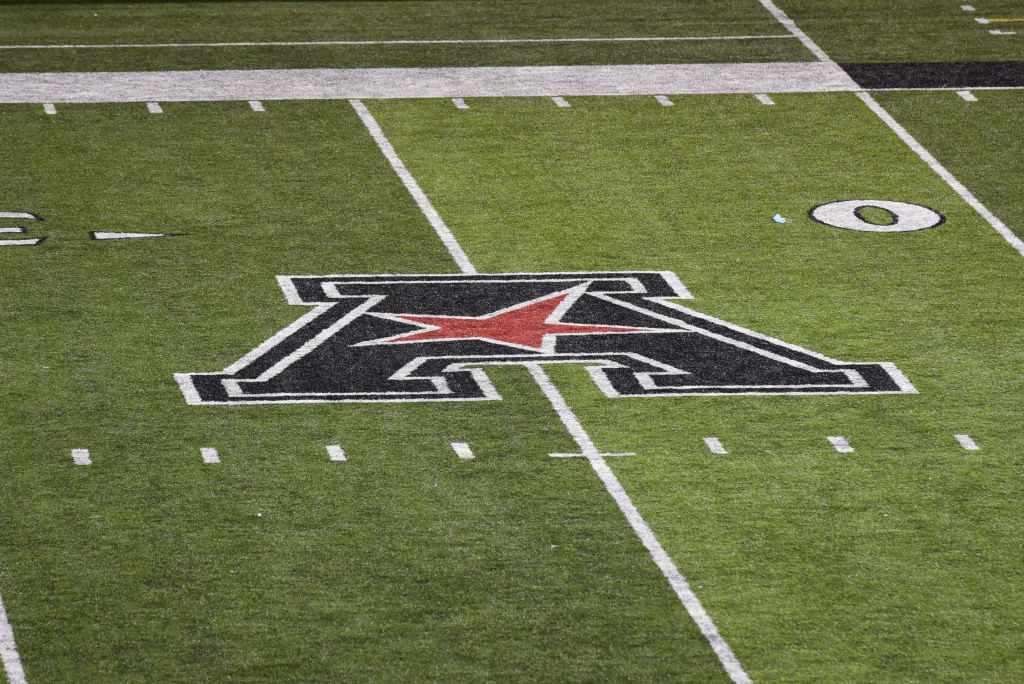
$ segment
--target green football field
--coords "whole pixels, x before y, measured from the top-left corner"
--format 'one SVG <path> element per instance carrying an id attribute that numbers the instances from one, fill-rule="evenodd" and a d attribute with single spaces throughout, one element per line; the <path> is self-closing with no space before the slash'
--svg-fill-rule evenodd
<path id="1" fill-rule="evenodd" d="M 970 6 L 929 0 L 694 0 L 101 3 L 60 1 L 0 2 L 0 653 L 7 682 L 579 681 L 934 682 L 1024 681 L 1024 6 L 1008 0 Z"/>

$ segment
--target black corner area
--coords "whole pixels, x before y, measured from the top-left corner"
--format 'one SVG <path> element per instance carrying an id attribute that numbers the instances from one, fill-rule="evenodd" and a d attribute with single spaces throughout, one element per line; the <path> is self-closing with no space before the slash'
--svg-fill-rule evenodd
<path id="1" fill-rule="evenodd" d="M 860 87 L 867 89 L 905 88 L 966 88 L 989 87 L 1024 87 L 1024 61 L 982 61 L 978 62 L 875 63 L 844 64 L 840 65 Z"/>

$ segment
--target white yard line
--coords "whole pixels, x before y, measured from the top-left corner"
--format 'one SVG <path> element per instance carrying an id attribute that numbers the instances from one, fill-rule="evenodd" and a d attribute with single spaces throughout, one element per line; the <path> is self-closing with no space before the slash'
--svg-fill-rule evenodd
<path id="1" fill-rule="evenodd" d="M 8 618 L 1 595 L 0 597 L 0 655 L 9 684 L 28 684 L 24 669 L 16 645 L 13 630 Z"/>
<path id="2" fill-rule="evenodd" d="M 687 582 L 640 513 L 603 457 L 583 428 L 578 419 L 540 364 L 529 363 L 525 365 L 580 448 L 582 456 L 586 458 L 644 545 L 687 611 L 709 643 L 733 682 L 748 683 L 752 681 Z"/>
<path id="3" fill-rule="evenodd" d="M 751 684 L 751 680 L 707 613 L 687 582 L 639 512 L 604 459 L 605 454 L 599 451 L 568 404 L 539 363 L 523 363 L 580 449 L 580 453 L 572 455 L 586 457 L 668 581 L 683 605 L 711 646 L 731 679 L 738 684 Z M 477 274 L 476 269 L 401 160 L 376 121 L 362 102 L 354 99 L 351 103 L 384 154 L 430 221 L 460 268 L 467 274 Z M 468 443 L 454 442 L 450 444 L 460 458 L 469 460 L 473 455 Z"/>
<path id="4" fill-rule="evenodd" d="M 363 103 L 358 100 L 351 100 L 350 103 L 387 159 L 402 181 L 462 272 L 466 274 L 476 274 L 477 272 L 465 252 L 412 175 L 405 166 L 375 119 Z"/>
<path id="5" fill-rule="evenodd" d="M 93 44 L 46 44 L 0 45 L 0 50 L 93 49 L 121 49 L 219 47 L 338 46 L 436 45 L 479 44 L 577 43 L 715 41 L 782 39 L 792 39 L 792 34 L 773 35 L 701 36 L 609 37 L 543 38 L 467 39 L 402 40 L 326 41 L 261 41 L 161 43 Z"/>
<path id="6" fill-rule="evenodd" d="M 867 92 L 860 90 L 855 94 L 909 147 L 970 206 L 995 229 L 998 234 L 1022 256 L 1024 256 L 1024 242 L 1015 234 L 962 184 Z M 770 0 L 760 0 L 761 4 L 823 63 L 839 68 L 837 64 L 779 8 Z"/>

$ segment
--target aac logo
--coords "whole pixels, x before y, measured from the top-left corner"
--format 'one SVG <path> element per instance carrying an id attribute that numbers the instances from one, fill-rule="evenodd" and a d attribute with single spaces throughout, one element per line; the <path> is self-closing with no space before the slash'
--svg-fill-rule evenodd
<path id="1" fill-rule="evenodd" d="M 180 373 L 175 376 L 189 404 L 260 404 L 265 403 L 456 401 L 501 399 L 484 370 L 489 365 L 568 363 L 585 365 L 597 386 L 609 397 L 887 393 L 916 393 L 916 389 L 892 363 L 846 363 L 767 337 L 670 301 L 693 298 L 673 273 L 641 271 L 562 273 L 465 275 L 363 275 L 279 276 L 288 303 L 314 308 L 226 369 L 215 373 Z"/>

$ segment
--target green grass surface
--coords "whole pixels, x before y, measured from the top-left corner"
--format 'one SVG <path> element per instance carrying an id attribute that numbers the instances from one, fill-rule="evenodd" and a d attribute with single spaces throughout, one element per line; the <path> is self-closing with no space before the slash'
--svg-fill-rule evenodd
<path id="1" fill-rule="evenodd" d="M 140 104 L 63 105 L 50 117 L 37 105 L 0 105 L 0 211 L 32 211 L 44 221 L 11 221 L 48 240 L 38 247 L 0 248 L 0 585 L 29 681 L 725 681 L 724 670 L 587 462 L 547 456 L 577 449 L 537 385 L 521 367 L 490 368 L 502 402 L 188 406 L 172 374 L 219 371 L 309 310 L 287 304 L 274 277 L 285 274 L 456 273 L 458 269 L 347 102 L 272 102 L 256 114 L 244 103 L 165 103 L 159 117 Z M 608 399 L 579 367 L 548 366 L 550 374 L 600 449 L 637 454 L 608 461 L 754 681 L 1015 681 L 1024 679 L 1022 437 L 1024 262 L 1019 255 L 851 93 L 774 95 L 774 107 L 746 95 L 673 97 L 673 108 L 647 97 L 571 98 L 567 110 L 544 98 L 471 99 L 466 111 L 443 99 L 366 102 L 477 268 L 483 271 L 673 270 L 695 295 L 691 308 L 846 362 L 894 361 L 920 391 L 917 395 Z M 226 3 L 3 3 L 0 43 L 284 39 L 782 33 L 758 2 L 653 2 L 607 2 L 585 14 L 570 2 Z M 794 40 L 752 43 L 401 51 L 0 52 L 0 70 L 806 60 L 811 55 Z M 949 92 L 877 93 L 879 101 L 1015 232 L 1023 236 L 1020 91 L 978 91 L 972 104 Z M 782 2 L 782 7 L 838 61 L 1019 58 L 1020 36 L 995 37 L 955 5 Z M 895 199 L 935 207 L 947 222 L 917 233 L 872 234 L 833 229 L 807 218 L 815 204 L 853 198 Z M 172 232 L 176 238 L 97 242 L 88 231 Z M 843 434 L 857 451 L 839 455 L 825 438 Z M 89 448 L 94 465 L 74 467 L 71 448 Z M 977 16 L 1012 15 L 1013 6 L 978 6 Z M 460 461 L 450 443 L 469 442 L 477 459 Z M 982 450 L 963 451 L 953 433 L 970 433 Z M 216 447 L 223 463 L 203 465 L 199 447 Z M 329 462 L 327 444 L 343 445 L 349 462 Z M 720 437 L 730 455 L 709 454 L 707 436 Z"/>

